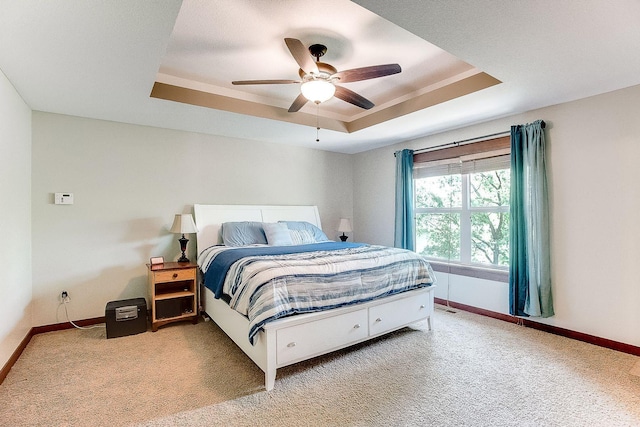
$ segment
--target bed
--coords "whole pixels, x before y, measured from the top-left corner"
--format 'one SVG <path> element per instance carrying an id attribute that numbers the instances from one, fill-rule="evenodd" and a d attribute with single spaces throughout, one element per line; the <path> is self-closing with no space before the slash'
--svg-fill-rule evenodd
<path id="1" fill-rule="evenodd" d="M 195 205 L 194 210 L 197 232 L 198 262 L 202 272 L 201 300 L 204 312 L 220 327 L 265 374 L 265 387 L 268 392 L 274 388 L 277 369 L 368 340 L 418 322 L 426 321 L 429 331 L 432 327 L 435 280 L 429 264 L 411 252 L 376 246 L 309 239 L 309 231 L 294 235 L 307 241 L 280 244 L 227 247 L 222 245 L 223 223 L 225 236 L 230 243 L 232 239 L 227 232 L 232 224 L 257 223 L 282 231 L 281 222 L 292 228 L 299 223 L 309 225 L 323 235 L 317 206 Z M 294 286 L 304 290 L 319 281 L 331 281 L 329 286 L 324 282 L 316 286 L 335 289 L 338 294 L 322 295 L 311 303 L 307 297 L 292 297 Z M 334 274 L 315 274 L 315 267 L 306 264 L 321 256 L 341 261 L 330 267 Z M 343 291 L 350 280 L 358 281 L 358 291 Z M 380 278 L 393 277 L 392 284 L 379 284 L 375 274 Z M 254 310 L 248 302 L 270 301 Z M 357 296 L 345 303 L 338 299 L 349 293 Z M 289 283 L 292 277 L 308 280 L 300 285 Z M 273 296 L 286 304 L 283 308 L 271 302 Z M 253 289 L 249 284 L 256 277 L 262 277 Z M 287 274 L 273 268 L 274 263 L 284 268 Z M 267 233 L 272 244 L 275 233 Z M 385 259 L 385 265 L 380 267 L 381 259 Z M 239 273 L 238 277 L 230 275 L 235 271 Z M 214 263 L 227 263 L 221 267 Z M 286 289 L 284 298 L 281 289 Z"/>

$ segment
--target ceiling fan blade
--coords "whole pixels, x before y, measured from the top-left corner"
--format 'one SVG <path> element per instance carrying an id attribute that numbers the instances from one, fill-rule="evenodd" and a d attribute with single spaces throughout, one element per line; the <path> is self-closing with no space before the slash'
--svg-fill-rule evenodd
<path id="1" fill-rule="evenodd" d="M 246 85 L 267 84 L 287 84 L 300 83 L 300 81 L 298 80 L 244 80 L 242 81 L 232 81 L 233 86 L 234 85 Z"/>
<path id="2" fill-rule="evenodd" d="M 288 110 L 288 112 L 296 112 L 300 110 L 307 102 L 308 101 L 306 97 L 305 98 L 303 94 L 300 94 L 294 101 L 291 105 Z"/>
<path id="3" fill-rule="evenodd" d="M 284 40 L 291 54 L 298 64 L 303 71 L 308 74 L 313 73 L 318 74 L 319 72 L 316 64 L 310 54 L 308 50 L 302 43 L 300 40 L 291 38 L 285 38 Z"/>
<path id="4" fill-rule="evenodd" d="M 386 64 L 382 65 L 372 66 L 340 71 L 332 75 L 331 78 L 337 77 L 340 83 L 345 83 L 377 78 L 399 73 L 401 72 L 401 68 L 399 64 Z"/>
<path id="5" fill-rule="evenodd" d="M 346 88 L 340 86 L 336 86 L 336 90 L 334 96 L 342 100 L 367 110 L 372 108 L 375 104 L 358 94 Z"/>

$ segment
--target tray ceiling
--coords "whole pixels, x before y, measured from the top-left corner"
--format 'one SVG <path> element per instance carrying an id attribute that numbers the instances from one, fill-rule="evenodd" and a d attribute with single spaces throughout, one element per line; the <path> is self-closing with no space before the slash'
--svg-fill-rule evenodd
<path id="1" fill-rule="evenodd" d="M 0 21 L 0 69 L 32 110 L 215 135 L 224 138 L 284 144 L 347 153 L 355 153 L 640 84 L 640 25 L 640 4 L 637 0 L 529 1 L 493 0 L 451 1 L 417 0 L 390 1 L 386 0 L 286 0 L 146 1 L 22 0 L 2 2 Z M 321 43 L 329 47 L 324 59 L 340 70 L 387 63 L 401 64 L 402 73 L 369 81 L 344 84 L 377 104 L 370 112 L 333 99 L 316 109 L 309 104 L 297 114 L 285 112 L 299 91 L 297 86 L 232 87 L 231 80 L 297 78 L 297 65 L 282 42 L 285 37 L 298 38 L 306 44 Z M 187 91 L 203 99 L 190 104 L 150 96 L 156 83 L 177 88 L 176 100 Z M 465 85 L 484 76 L 501 81 L 478 91 Z M 320 142 L 316 142 L 316 113 L 321 127 Z M 501 130 L 487 125 L 489 133 Z"/>
<path id="2" fill-rule="evenodd" d="M 484 89 L 501 82 L 477 68 L 354 3 L 337 0 L 324 0 L 321 7 L 312 7 L 306 1 L 248 2 L 234 0 L 226 2 L 183 2 L 175 24 L 152 91 L 152 97 L 287 122 L 350 133 Z M 297 113 L 288 113 L 287 109 L 300 92 L 300 84 L 233 86 L 232 80 L 277 79 L 299 79 L 298 66 L 284 43 L 284 37 L 297 38 L 307 47 L 318 42 L 329 48 L 321 60 L 340 70 L 391 63 L 401 64 L 402 73 L 370 80 L 340 84 L 374 102 L 374 108 L 365 110 L 334 97 L 318 105 L 309 102 Z"/>

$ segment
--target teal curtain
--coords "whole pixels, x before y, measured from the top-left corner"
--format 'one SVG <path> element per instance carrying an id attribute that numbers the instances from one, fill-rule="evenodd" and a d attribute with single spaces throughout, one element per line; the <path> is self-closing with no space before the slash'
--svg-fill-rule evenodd
<path id="1" fill-rule="evenodd" d="M 545 159 L 545 146 L 544 123 L 541 119 L 531 124 L 511 126 L 511 182 L 510 205 L 510 273 L 509 277 L 510 297 L 510 314 L 520 316 L 550 317 L 554 315 L 551 290 L 548 198 Z"/>
<path id="2" fill-rule="evenodd" d="M 395 222 L 394 247 L 415 251 L 415 224 L 413 219 L 414 209 L 413 157 L 413 150 L 405 149 L 395 153 L 396 159 L 396 183 L 395 206 Z"/>

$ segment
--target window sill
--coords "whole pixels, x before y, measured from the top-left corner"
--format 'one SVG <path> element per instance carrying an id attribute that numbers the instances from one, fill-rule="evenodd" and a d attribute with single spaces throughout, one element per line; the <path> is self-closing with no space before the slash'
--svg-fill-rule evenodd
<path id="1" fill-rule="evenodd" d="M 430 263 L 434 271 L 453 274 L 481 279 L 507 283 L 509 282 L 509 272 L 505 270 L 501 270 L 474 266 L 455 264 L 429 260 Z"/>

